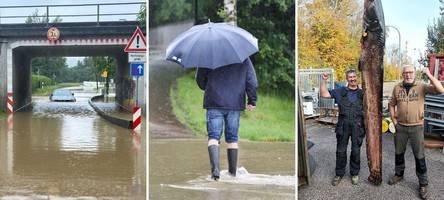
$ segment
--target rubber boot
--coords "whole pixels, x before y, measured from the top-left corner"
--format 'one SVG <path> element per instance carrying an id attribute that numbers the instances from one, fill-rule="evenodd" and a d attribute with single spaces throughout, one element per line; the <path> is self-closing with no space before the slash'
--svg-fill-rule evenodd
<path id="1" fill-rule="evenodd" d="M 229 174 L 235 177 L 236 175 L 237 167 L 238 149 L 227 149 L 227 153 L 229 169 Z"/>
<path id="2" fill-rule="evenodd" d="M 209 159 L 210 157 L 211 172 L 212 176 L 211 174 L 212 179 L 216 180 L 216 181 L 218 180 L 220 176 L 219 159 L 219 146 L 217 145 L 210 145 L 209 147 L 208 145 Z"/>

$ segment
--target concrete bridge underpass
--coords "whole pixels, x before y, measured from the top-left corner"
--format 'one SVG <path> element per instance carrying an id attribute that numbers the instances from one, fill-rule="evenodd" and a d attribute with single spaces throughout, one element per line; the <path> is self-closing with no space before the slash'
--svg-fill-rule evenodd
<path id="1" fill-rule="evenodd" d="M 134 86 L 136 81 L 130 77 L 130 69 L 128 61 L 128 55 L 124 52 L 124 48 L 137 27 L 138 22 L 134 21 L 117 21 L 115 22 L 103 22 L 99 24 L 92 22 L 66 23 L 52 24 L 4 24 L 0 25 L 0 101 L 1 109 L 5 111 L 15 111 L 31 103 L 31 60 L 36 57 L 42 57 L 95 56 L 107 56 L 114 57 L 118 63 L 116 79 L 116 102 L 121 105 L 129 109 L 133 106 L 135 94 Z M 50 27 L 56 27 L 60 32 L 60 38 L 56 41 L 51 41 L 47 39 L 47 32 Z M 145 95 L 139 92 L 139 97 Z"/>

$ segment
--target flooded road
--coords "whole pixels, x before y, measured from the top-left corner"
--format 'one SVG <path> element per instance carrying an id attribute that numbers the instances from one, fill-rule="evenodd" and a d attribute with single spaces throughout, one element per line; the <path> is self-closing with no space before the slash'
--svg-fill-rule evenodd
<path id="1" fill-rule="evenodd" d="M 0 197 L 14 199 L 100 199 L 106 197 L 106 199 L 145 199 L 145 176 L 145 135 L 114 125 L 101 118 L 94 111 L 88 104 L 88 99 L 96 94 L 74 91 L 78 102 L 50 102 L 48 97 L 33 97 L 32 111 L 14 113 L 11 126 L 10 119 L 0 120 Z M 144 133 L 145 127 L 140 133 Z"/>
<path id="2" fill-rule="evenodd" d="M 218 182 L 210 180 L 210 165 L 208 155 L 206 138 L 195 136 L 178 122 L 171 110 L 169 99 L 169 88 L 176 78 L 185 72 L 180 66 L 164 61 L 150 61 L 150 157 L 150 189 L 149 198 L 155 200 L 163 199 L 174 200 L 190 199 L 198 200 L 247 199 L 258 199 L 291 200 L 295 199 L 295 162 L 294 143 L 273 143 L 240 141 L 238 177 L 232 178 L 227 173 L 227 165 L 226 148 L 223 143 L 220 150 L 221 178 Z"/>
<path id="3" fill-rule="evenodd" d="M 150 199 L 189 199 L 202 200 L 235 199 L 295 199 L 295 176 L 294 143 L 274 143 L 241 141 L 239 153 L 238 176 L 234 178 L 229 176 L 227 172 L 227 161 L 225 145 L 220 149 L 221 179 L 217 182 L 210 180 L 210 166 L 208 156 L 206 139 L 158 139 L 154 141 L 150 140 Z"/>
<path id="4" fill-rule="evenodd" d="M 174 116 L 169 98 L 170 86 L 175 83 L 175 79 L 185 73 L 186 71 L 178 65 L 169 61 L 157 60 L 150 60 L 149 73 L 150 73 L 149 78 L 149 106 L 150 110 L 149 114 L 150 118 L 150 138 L 190 138 L 192 133 L 183 126 L 180 123 Z"/>

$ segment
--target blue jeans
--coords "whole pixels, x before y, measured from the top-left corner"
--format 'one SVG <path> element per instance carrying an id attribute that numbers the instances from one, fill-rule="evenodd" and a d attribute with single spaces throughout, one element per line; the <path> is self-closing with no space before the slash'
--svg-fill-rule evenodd
<path id="1" fill-rule="evenodd" d="M 238 141 L 238 132 L 240 115 L 240 111 L 236 110 L 218 109 L 208 109 L 206 115 L 207 126 L 208 136 L 209 139 L 214 139 L 220 141 L 223 130 L 225 127 L 225 141 L 228 143 L 233 143 Z"/>

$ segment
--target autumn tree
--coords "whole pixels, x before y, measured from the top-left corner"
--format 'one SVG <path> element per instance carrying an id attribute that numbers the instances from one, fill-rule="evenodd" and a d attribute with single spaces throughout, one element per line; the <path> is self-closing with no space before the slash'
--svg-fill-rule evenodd
<path id="1" fill-rule="evenodd" d="M 360 43 L 362 20 L 362 15 L 363 11 L 355 0 L 315 0 L 311 1 L 305 0 L 300 0 L 298 10 L 298 68 L 334 68 L 335 72 L 335 76 L 337 80 L 345 80 L 345 71 L 350 68 L 357 68 L 358 61 L 360 54 Z"/>

